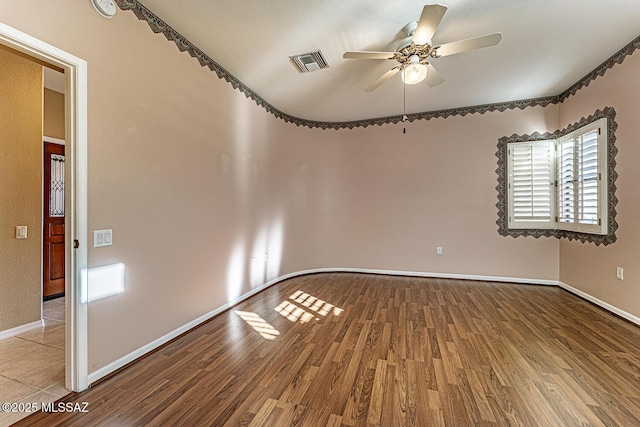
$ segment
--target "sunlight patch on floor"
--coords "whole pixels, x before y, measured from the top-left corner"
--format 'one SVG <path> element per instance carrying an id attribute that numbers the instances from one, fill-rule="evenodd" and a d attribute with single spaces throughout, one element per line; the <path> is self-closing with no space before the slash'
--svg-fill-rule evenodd
<path id="1" fill-rule="evenodd" d="M 297 305 L 289 301 L 282 301 L 274 310 L 292 322 L 297 322 L 306 323 L 313 319 L 319 320 L 315 315 L 301 307 L 305 307 L 319 315 L 324 317 L 331 313 L 336 316 L 340 315 L 344 310 L 302 291 L 298 290 L 293 294 L 288 298 L 299 305 Z"/>
<path id="2" fill-rule="evenodd" d="M 290 299 L 306 307 L 308 307 L 313 311 L 325 317 L 331 310 L 335 316 L 340 315 L 344 310 L 324 301 L 306 293 L 299 290 L 290 296 Z"/>
<path id="3" fill-rule="evenodd" d="M 277 330 L 270 324 L 256 313 L 243 311 L 233 311 L 240 317 L 250 326 L 264 338 L 270 340 L 275 340 L 278 335 L 280 335 L 279 331 Z"/>
<path id="4" fill-rule="evenodd" d="M 274 310 L 292 322 L 300 321 L 302 323 L 306 323 L 315 318 L 312 314 L 301 308 L 287 301 L 282 301 Z"/>

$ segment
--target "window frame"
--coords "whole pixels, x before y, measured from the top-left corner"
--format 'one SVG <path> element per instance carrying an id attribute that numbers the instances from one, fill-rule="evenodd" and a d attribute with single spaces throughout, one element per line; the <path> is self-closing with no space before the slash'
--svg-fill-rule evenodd
<path id="1" fill-rule="evenodd" d="M 496 188 L 498 192 L 498 218 L 497 222 L 499 234 L 506 236 L 533 236 L 537 238 L 543 236 L 555 237 L 607 245 L 616 241 L 615 231 L 619 228 L 615 219 L 617 200 L 615 195 L 617 174 L 615 170 L 617 149 L 615 145 L 617 125 L 615 121 L 615 110 L 611 107 L 606 107 L 560 131 L 542 134 L 536 133 L 529 135 L 515 135 L 499 138 L 497 155 L 498 161 L 498 184 Z M 525 144 L 541 144 L 545 141 L 558 141 L 571 136 L 575 137 L 577 131 L 581 135 L 586 135 L 601 125 L 604 135 L 598 139 L 599 147 L 598 165 L 601 175 L 598 184 L 600 207 L 599 213 L 602 219 L 600 224 L 583 224 L 575 222 L 558 226 L 559 222 L 555 217 L 552 225 L 539 222 L 513 221 L 513 208 L 510 202 L 513 196 L 511 187 L 509 188 L 511 168 L 510 148 Z M 558 188 L 553 188 L 552 194 L 554 209 L 554 215 L 558 215 Z M 578 206 L 575 206 L 574 220 L 577 220 Z M 558 172 L 554 163 L 554 175 Z M 574 182 L 574 190 L 578 187 Z M 577 200 L 576 194 L 573 201 Z M 576 164 L 574 158 L 574 169 Z"/>

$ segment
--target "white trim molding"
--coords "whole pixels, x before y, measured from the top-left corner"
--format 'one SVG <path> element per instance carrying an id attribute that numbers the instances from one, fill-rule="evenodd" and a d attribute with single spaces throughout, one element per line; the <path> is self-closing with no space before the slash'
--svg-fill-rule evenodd
<path id="1" fill-rule="evenodd" d="M 296 275 L 324 272 L 348 272 L 385 275 L 404 276 L 432 278 L 438 278 L 464 280 L 471 280 L 491 282 L 499 282 L 514 283 L 530 285 L 537 285 L 558 286 L 557 280 L 540 279 L 518 278 L 514 277 L 498 276 L 473 275 L 446 273 L 421 272 L 413 271 L 387 270 L 355 268 L 320 268 L 294 273 Z"/>
<path id="2" fill-rule="evenodd" d="M 67 142 L 63 139 L 56 138 L 48 136 L 43 136 L 43 141 L 46 142 L 47 142 L 60 145 L 65 145 L 66 143 Z"/>
<path id="3" fill-rule="evenodd" d="M 413 277 L 438 278 L 460 280 L 470 280 L 530 285 L 558 286 L 627 320 L 640 326 L 640 318 L 611 305 L 575 288 L 557 280 L 520 278 L 510 277 L 425 272 L 339 267 L 341 268 L 320 268 L 297 271 L 283 275 L 271 280 L 214 310 L 205 314 L 190 322 L 170 332 L 148 344 L 93 372 L 87 376 L 90 385 L 163 345 L 182 334 L 205 322 L 267 288 L 279 282 L 295 277 L 309 274 L 324 273 L 336 273 L 343 272 Z"/>
<path id="4" fill-rule="evenodd" d="M 26 324 L 9 329 L 0 332 L 0 340 L 2 340 L 13 337 L 44 326 L 44 320 L 42 319 L 37 321 Z"/>
<path id="5" fill-rule="evenodd" d="M 348 272 L 371 274 L 452 279 L 485 281 L 490 282 L 503 282 L 523 284 L 557 286 L 558 282 L 554 280 L 532 279 L 492 276 L 421 272 L 352 268 L 316 268 L 289 273 L 275 278 L 229 302 L 189 322 L 111 363 L 89 374 L 88 381 L 90 385 L 172 340 L 193 328 L 209 320 L 219 314 L 233 307 L 252 296 L 277 283 L 294 277 L 308 274 L 323 273 Z"/>
<path id="6" fill-rule="evenodd" d="M 308 274 L 345 272 L 371 274 L 401 276 L 450 279 L 510 283 L 528 285 L 558 286 L 615 314 L 633 323 L 640 325 L 640 318 L 619 309 L 566 284 L 555 280 L 518 278 L 512 277 L 457 274 L 373 269 L 357 268 L 316 268 L 289 273 L 273 279 L 214 310 L 205 314 L 124 356 L 117 360 L 93 372 L 88 375 L 88 383 L 92 384 L 110 374 L 163 345 L 182 334 L 205 322 L 267 288 L 277 283 L 294 277 Z"/>
<path id="7" fill-rule="evenodd" d="M 599 306 L 604 309 L 630 322 L 640 326 L 640 318 L 630 313 L 624 311 L 591 295 L 586 293 L 567 284 L 562 282 L 558 282 L 558 286 L 594 304 Z"/>

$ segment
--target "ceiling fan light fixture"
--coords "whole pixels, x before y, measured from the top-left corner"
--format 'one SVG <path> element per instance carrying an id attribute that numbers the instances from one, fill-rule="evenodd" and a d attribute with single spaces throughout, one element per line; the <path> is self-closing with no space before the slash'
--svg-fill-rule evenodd
<path id="1" fill-rule="evenodd" d="M 418 63 L 412 63 L 402 69 L 401 77 L 404 84 L 416 84 L 422 82 L 426 78 L 427 74 L 427 69 L 426 65 Z"/>

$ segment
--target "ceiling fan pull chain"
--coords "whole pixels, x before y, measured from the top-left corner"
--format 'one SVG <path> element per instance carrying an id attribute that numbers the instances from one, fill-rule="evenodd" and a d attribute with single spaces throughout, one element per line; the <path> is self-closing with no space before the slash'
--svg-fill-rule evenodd
<path id="1" fill-rule="evenodd" d="M 405 122 L 407 118 L 406 113 L 406 86 L 407 85 L 403 84 L 403 115 L 402 120 L 403 124 Z M 403 128 L 403 134 L 406 134 L 406 124 Z M 404 70 L 400 71 L 403 72 L 404 72 Z"/>

